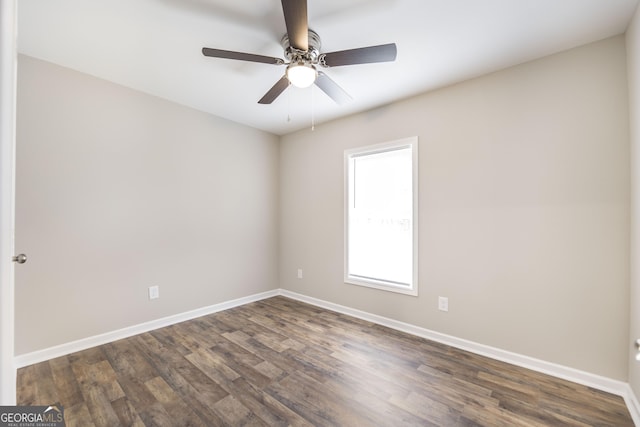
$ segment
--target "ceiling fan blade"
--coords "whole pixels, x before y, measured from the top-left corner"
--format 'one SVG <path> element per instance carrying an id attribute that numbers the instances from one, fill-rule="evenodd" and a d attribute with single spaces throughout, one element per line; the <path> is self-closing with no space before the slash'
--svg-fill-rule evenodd
<path id="1" fill-rule="evenodd" d="M 204 47 L 202 50 L 203 55 L 210 57 L 239 60 L 262 63 L 277 65 L 282 65 L 285 61 L 279 58 L 265 56 L 246 53 L 231 51 L 209 48 Z"/>
<path id="2" fill-rule="evenodd" d="M 307 4 L 307 0 L 282 0 L 283 11 L 290 45 L 296 49 L 306 52 L 308 49 L 308 27 Z"/>
<path id="3" fill-rule="evenodd" d="M 290 83 L 288 79 L 285 74 L 257 103 L 261 104 L 270 104 L 286 89 L 287 89 Z"/>
<path id="4" fill-rule="evenodd" d="M 352 97 L 330 78 L 326 74 L 322 72 L 318 72 L 318 76 L 315 82 L 316 86 L 317 86 L 338 104 L 343 104 L 348 102 L 352 100 Z"/>
<path id="5" fill-rule="evenodd" d="M 394 42 L 389 44 L 359 48 L 347 50 L 332 52 L 320 55 L 319 62 L 323 65 L 330 67 L 370 63 L 386 62 L 395 61 L 397 54 L 397 48 Z"/>

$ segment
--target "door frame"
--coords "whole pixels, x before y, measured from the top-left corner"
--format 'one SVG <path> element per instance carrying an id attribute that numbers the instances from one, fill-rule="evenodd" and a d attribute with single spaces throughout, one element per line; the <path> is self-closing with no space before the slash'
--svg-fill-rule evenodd
<path id="1" fill-rule="evenodd" d="M 17 54 L 16 38 L 17 30 L 17 0 L 0 0 L 0 92 L 2 96 L 0 100 L 0 321 L 0 405 L 12 406 L 16 404 L 16 383 L 17 373 L 14 361 L 14 322 L 15 299 L 14 282 L 14 263 L 12 259 L 14 255 L 15 217 L 15 196 L 16 100 Z"/>

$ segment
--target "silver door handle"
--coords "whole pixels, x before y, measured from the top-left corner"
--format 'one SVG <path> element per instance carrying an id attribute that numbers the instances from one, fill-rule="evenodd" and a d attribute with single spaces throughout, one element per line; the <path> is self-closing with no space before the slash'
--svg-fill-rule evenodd
<path id="1" fill-rule="evenodd" d="M 13 256 L 12 261 L 20 264 L 24 264 L 27 260 L 27 256 L 24 254 L 18 254 L 20 255 Z"/>

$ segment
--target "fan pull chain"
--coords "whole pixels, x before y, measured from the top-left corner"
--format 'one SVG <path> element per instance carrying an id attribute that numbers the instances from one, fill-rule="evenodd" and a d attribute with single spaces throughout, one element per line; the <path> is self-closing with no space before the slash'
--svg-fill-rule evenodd
<path id="1" fill-rule="evenodd" d="M 287 118 L 287 122 L 290 122 L 291 120 L 290 114 L 291 114 L 291 90 L 287 91 L 287 97 L 288 109 Z"/>
<path id="2" fill-rule="evenodd" d="M 314 101 L 314 88 L 312 85 L 311 90 L 311 131 L 314 131 L 315 129 L 315 116 L 314 112 L 315 108 Z"/>

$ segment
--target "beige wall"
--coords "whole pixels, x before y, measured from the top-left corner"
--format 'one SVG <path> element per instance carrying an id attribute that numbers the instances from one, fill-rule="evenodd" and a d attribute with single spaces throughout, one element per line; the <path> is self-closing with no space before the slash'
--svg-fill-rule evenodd
<path id="1" fill-rule="evenodd" d="M 634 341 L 640 337 L 640 225 L 639 217 L 640 213 L 640 7 L 638 7 L 626 35 L 626 40 L 628 69 L 630 132 L 631 154 L 631 270 L 630 305 L 630 337 L 625 348 L 629 350 L 629 382 L 636 396 L 640 396 L 640 363 L 635 360 L 636 349 L 633 345 Z"/>
<path id="2" fill-rule="evenodd" d="M 616 37 L 469 81 L 388 106 L 281 138 L 281 238 L 280 275 L 282 288 L 473 341 L 620 380 L 627 380 L 629 313 L 629 132 L 624 37 Z M 343 284 L 343 151 L 348 148 L 393 140 L 416 134 L 420 141 L 420 281 L 418 298 Z M 437 296 L 449 297 L 449 313 L 437 311 Z M 295 278 L 298 267 L 304 270 L 304 279 Z"/>
<path id="3" fill-rule="evenodd" d="M 18 99 L 17 251 L 29 254 L 29 261 L 16 270 L 16 351 L 18 355 L 216 303 L 280 287 L 485 344 L 621 380 L 629 378 L 638 393 L 640 386 L 633 362 L 627 377 L 629 323 L 629 140 L 624 37 L 617 37 L 493 74 L 281 138 L 261 132 L 29 57 L 20 56 Z M 414 135 L 420 136 L 420 296 L 414 297 L 343 284 L 343 150 Z M 628 81 L 635 90 L 631 112 L 637 145 L 637 77 Z M 147 286 L 160 285 L 161 299 L 151 302 L 147 298 Z M 629 54 L 638 56 L 636 31 L 627 36 Z M 437 311 L 437 296 L 449 296 L 450 312 Z M 296 269 L 304 269 L 304 279 L 296 279 Z"/>
<path id="4" fill-rule="evenodd" d="M 32 58 L 19 56 L 17 131 L 17 220 L 16 251 L 28 253 L 29 261 L 16 269 L 16 351 L 18 355 L 225 301 L 277 288 L 278 206 L 278 141 L 277 137 Z M 148 301 L 147 286 L 160 285 L 160 300 Z"/>

